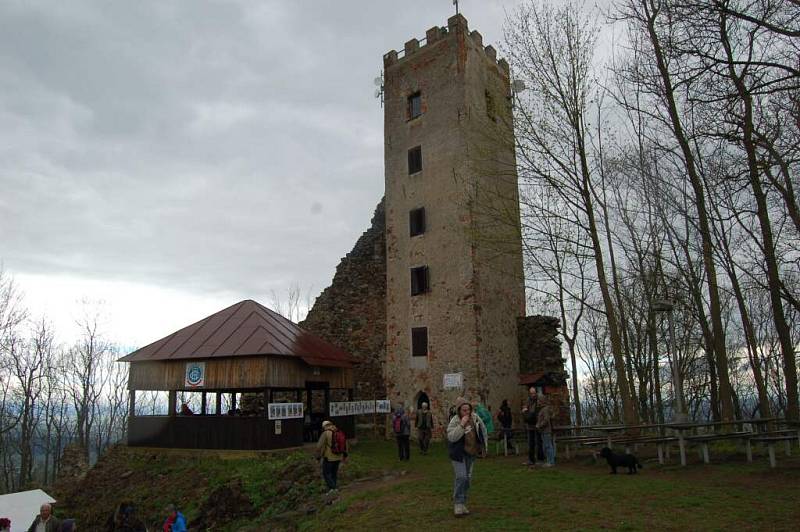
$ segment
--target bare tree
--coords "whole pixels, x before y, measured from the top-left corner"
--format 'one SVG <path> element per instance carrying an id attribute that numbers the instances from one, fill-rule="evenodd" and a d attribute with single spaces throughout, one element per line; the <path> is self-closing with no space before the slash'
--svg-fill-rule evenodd
<path id="1" fill-rule="evenodd" d="M 78 323 L 81 330 L 81 338 L 66 352 L 65 371 L 75 415 L 77 443 L 86 451 L 87 460 L 90 460 L 90 440 L 98 414 L 100 400 L 108 385 L 109 375 L 102 372 L 102 363 L 109 351 L 110 345 L 100 332 L 100 310 L 83 301 L 84 313 Z"/>
<path id="2" fill-rule="evenodd" d="M 298 282 L 292 282 L 286 289 L 284 295 L 279 294 L 275 289 L 271 290 L 269 296 L 270 305 L 275 312 L 296 323 L 303 320 L 311 307 L 311 286 L 304 293 Z"/>
<path id="3" fill-rule="evenodd" d="M 35 431 L 40 417 L 40 399 L 45 388 L 45 381 L 52 358 L 53 340 L 53 332 L 46 320 L 42 319 L 33 326 L 29 339 L 11 338 L 9 349 L 11 372 L 15 380 L 15 394 L 17 398 L 17 406 L 21 411 L 20 425 L 18 433 L 17 448 L 20 461 L 17 486 L 22 487 L 31 481 L 34 462 L 33 448 Z"/>
<path id="4" fill-rule="evenodd" d="M 650 87 L 667 116 L 667 122 L 678 148 L 692 191 L 698 229 L 702 244 L 702 255 L 706 278 L 713 349 L 719 381 L 719 395 L 722 419 L 729 420 L 734 417 L 733 401 L 728 372 L 728 360 L 722 316 L 721 300 L 714 254 L 712 231 L 708 213 L 706 192 L 693 147 L 693 140 L 685 125 L 685 118 L 679 97 L 691 82 L 694 74 L 690 64 L 670 52 L 674 13 L 669 8 L 669 0 L 626 0 L 619 5 L 619 16 L 628 22 L 635 41 L 649 45 L 648 54 L 639 57 L 652 57 L 655 76 L 650 77 Z"/>
<path id="5" fill-rule="evenodd" d="M 590 16 L 571 3 L 557 8 L 530 3 L 522 6 L 506 25 L 505 36 L 506 47 L 517 76 L 525 80 L 530 89 L 525 99 L 520 99 L 516 117 L 516 130 L 521 178 L 545 184 L 555 192 L 563 212 L 584 230 L 590 243 L 586 252 L 594 256 L 596 278 L 601 295 L 619 391 L 626 423 L 635 424 L 637 420 L 631 385 L 627 372 L 617 305 L 606 268 L 608 250 L 601 235 L 604 212 L 598 192 L 598 161 L 592 152 L 589 110 L 598 97 L 600 88 L 594 81 L 591 72 L 597 29 Z"/>
<path id="6" fill-rule="evenodd" d="M 103 380 L 106 384 L 106 388 L 101 399 L 96 406 L 97 411 L 96 416 L 98 420 L 95 429 L 94 448 L 99 457 L 111 444 L 119 440 L 126 430 L 129 411 L 129 399 L 127 387 L 128 375 L 128 364 L 117 362 L 120 353 L 111 346 L 104 354 L 99 372 L 105 376 Z"/>

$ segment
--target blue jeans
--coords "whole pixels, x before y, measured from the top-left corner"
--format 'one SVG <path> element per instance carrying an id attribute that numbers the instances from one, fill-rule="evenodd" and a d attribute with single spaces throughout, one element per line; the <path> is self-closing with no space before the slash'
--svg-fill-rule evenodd
<path id="1" fill-rule="evenodd" d="M 551 432 L 541 432 L 541 436 L 545 455 L 546 463 L 553 465 L 555 464 L 555 448 Z"/>
<path id="2" fill-rule="evenodd" d="M 475 457 L 464 455 L 464 461 L 460 462 L 451 460 L 454 472 L 454 490 L 453 499 L 455 504 L 464 504 L 466 503 Z"/>

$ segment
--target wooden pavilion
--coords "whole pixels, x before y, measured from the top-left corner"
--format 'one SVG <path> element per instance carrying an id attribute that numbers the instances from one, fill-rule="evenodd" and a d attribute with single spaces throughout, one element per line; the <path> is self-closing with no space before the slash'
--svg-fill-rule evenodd
<path id="1" fill-rule="evenodd" d="M 245 300 L 218 312 L 123 357 L 121 361 L 130 363 L 129 381 L 130 405 L 128 444 L 134 446 L 224 449 L 272 449 L 296 446 L 316 436 L 323 419 L 327 418 L 331 400 L 344 401 L 352 400 L 353 360 L 349 354 L 302 329 L 296 324 L 252 300 Z M 136 391 L 159 391 L 168 393 L 167 415 L 136 415 Z M 178 412 L 177 397 L 180 392 L 199 392 L 201 398 L 199 408 Z M 350 438 L 354 437 L 353 416 L 332 419 Z"/>

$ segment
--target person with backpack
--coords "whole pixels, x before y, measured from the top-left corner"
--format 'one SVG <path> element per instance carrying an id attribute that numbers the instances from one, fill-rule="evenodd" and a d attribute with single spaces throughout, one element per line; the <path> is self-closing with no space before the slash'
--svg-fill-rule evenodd
<path id="1" fill-rule="evenodd" d="M 317 451 L 318 455 L 321 460 L 323 479 L 329 489 L 329 493 L 334 493 L 337 491 L 338 471 L 340 464 L 347 459 L 348 453 L 346 436 L 343 430 L 339 430 L 331 421 L 325 420 L 322 424 L 323 431 L 319 439 L 317 446 Z"/>
<path id="2" fill-rule="evenodd" d="M 422 402 L 420 411 L 418 411 L 416 418 L 416 425 L 418 436 L 420 450 L 423 455 L 427 454 L 432 435 L 433 423 L 433 418 L 427 402 Z"/>
<path id="3" fill-rule="evenodd" d="M 408 416 L 405 412 L 402 403 L 397 408 L 394 413 L 392 421 L 393 433 L 394 431 L 398 446 L 399 458 L 401 461 L 410 459 L 410 443 L 411 425 Z"/>
<path id="4" fill-rule="evenodd" d="M 454 509 L 454 516 L 459 517 L 469 514 L 466 503 L 471 481 L 473 465 L 476 459 L 481 456 L 485 456 L 488 434 L 481 418 L 474 412 L 471 404 L 465 398 L 458 398 L 456 402 L 457 406 L 456 413 L 449 422 L 447 429 L 448 454 L 454 471 L 454 489 L 453 493 Z"/>

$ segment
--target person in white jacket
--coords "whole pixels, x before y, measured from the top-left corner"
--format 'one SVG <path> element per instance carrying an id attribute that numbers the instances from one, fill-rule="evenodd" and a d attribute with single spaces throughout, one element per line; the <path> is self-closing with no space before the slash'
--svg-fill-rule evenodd
<path id="1" fill-rule="evenodd" d="M 455 516 L 459 517 L 469 514 L 466 504 L 472 474 L 472 470 L 476 457 L 485 455 L 487 440 L 487 430 L 482 420 L 474 411 L 471 404 L 464 398 L 459 397 L 456 402 L 456 413 L 451 419 L 447 428 L 448 452 L 454 471 L 454 490 L 453 495 Z"/>

